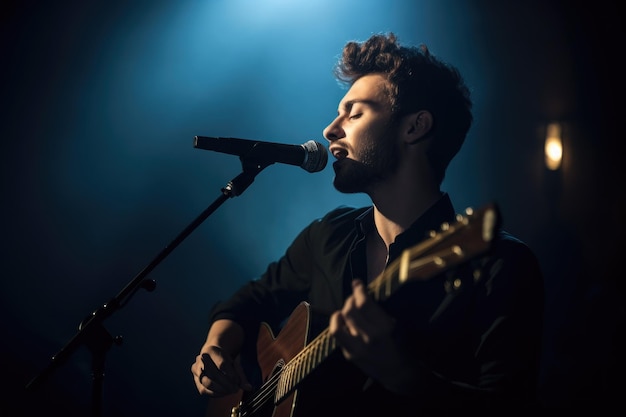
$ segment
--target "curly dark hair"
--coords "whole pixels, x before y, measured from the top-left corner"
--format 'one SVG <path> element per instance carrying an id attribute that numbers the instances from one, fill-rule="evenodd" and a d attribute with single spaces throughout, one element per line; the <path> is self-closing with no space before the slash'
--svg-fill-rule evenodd
<path id="1" fill-rule="evenodd" d="M 433 136 L 428 152 L 434 173 L 441 184 L 450 162 L 460 149 L 473 121 L 470 92 L 457 68 L 433 56 L 424 44 L 417 47 L 400 45 L 394 33 L 374 35 L 364 42 L 351 41 L 344 46 L 341 58 L 334 68 L 334 75 L 341 82 L 349 86 L 362 76 L 375 73 L 385 76 L 391 87 L 388 94 L 394 116 L 398 117 L 422 110 L 428 110 L 433 115 L 433 127 L 429 136 Z"/>

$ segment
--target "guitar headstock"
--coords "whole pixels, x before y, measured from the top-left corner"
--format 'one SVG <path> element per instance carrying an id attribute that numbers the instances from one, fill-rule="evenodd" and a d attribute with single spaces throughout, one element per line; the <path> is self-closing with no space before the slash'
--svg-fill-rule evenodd
<path id="1" fill-rule="evenodd" d="M 455 223 L 443 223 L 438 231 L 431 231 L 429 238 L 412 247 L 405 249 L 399 259 L 390 264 L 384 272 L 370 284 L 370 290 L 381 299 L 388 296 L 394 291 L 395 287 L 409 280 L 426 280 L 487 252 L 490 248 L 501 222 L 499 210 L 495 203 L 490 203 L 477 210 L 468 207 L 463 214 L 457 214 Z"/>

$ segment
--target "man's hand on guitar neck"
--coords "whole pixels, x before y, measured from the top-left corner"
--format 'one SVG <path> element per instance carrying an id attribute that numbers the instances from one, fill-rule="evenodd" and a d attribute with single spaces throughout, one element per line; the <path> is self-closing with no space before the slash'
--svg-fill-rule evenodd
<path id="1" fill-rule="evenodd" d="M 196 386 L 199 393 L 215 397 L 220 397 L 235 393 L 240 390 L 248 390 L 252 388 L 245 375 L 238 359 L 238 353 L 243 342 L 243 329 L 233 321 L 227 320 L 218 320 L 212 324 L 206 341 L 191 368 Z"/>
<path id="2" fill-rule="evenodd" d="M 411 385 L 415 376 L 414 371 L 410 365 L 412 361 L 394 337 L 394 329 L 396 325 L 396 320 L 382 309 L 367 293 L 363 281 L 355 280 L 353 284 L 353 293 L 345 301 L 342 309 L 333 313 L 330 318 L 329 333 L 335 338 L 341 349 L 345 358 L 354 363 L 365 373 L 391 391 L 400 393 L 405 391 L 405 387 Z"/>

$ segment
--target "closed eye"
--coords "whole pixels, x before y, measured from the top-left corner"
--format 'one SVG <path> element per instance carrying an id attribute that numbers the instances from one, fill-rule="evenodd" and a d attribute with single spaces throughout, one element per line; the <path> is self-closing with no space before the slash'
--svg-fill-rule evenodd
<path id="1" fill-rule="evenodd" d="M 356 113 L 358 114 L 351 115 L 350 114 L 349 119 L 352 120 L 360 118 L 362 115 L 362 113 Z"/>

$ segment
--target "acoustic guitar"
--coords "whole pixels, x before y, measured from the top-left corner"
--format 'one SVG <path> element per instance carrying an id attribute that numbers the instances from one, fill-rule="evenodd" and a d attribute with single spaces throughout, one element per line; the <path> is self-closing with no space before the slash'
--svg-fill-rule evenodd
<path id="1" fill-rule="evenodd" d="M 312 341 L 308 341 L 311 315 L 309 303 L 302 302 L 292 313 L 276 338 L 268 324 L 262 322 L 257 342 L 257 361 L 261 370 L 262 384 L 257 390 L 245 393 L 241 391 L 229 396 L 209 399 L 206 417 L 290 417 L 303 415 L 297 410 L 300 385 L 339 347 L 326 326 Z M 427 239 L 412 247 L 408 248 L 375 279 L 368 286 L 368 293 L 378 302 L 385 300 L 406 282 L 414 280 L 427 280 L 462 264 L 487 252 L 491 247 L 500 223 L 500 214 L 496 205 L 491 203 L 478 210 L 466 209 L 464 214 L 458 214 L 454 223 L 443 223 L 438 231 L 432 231 Z"/>

